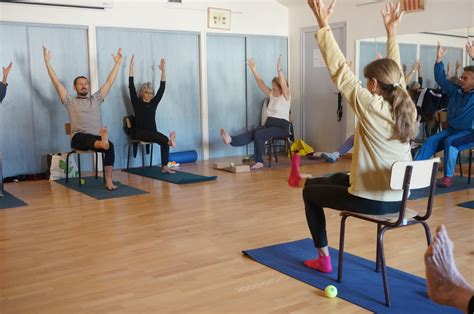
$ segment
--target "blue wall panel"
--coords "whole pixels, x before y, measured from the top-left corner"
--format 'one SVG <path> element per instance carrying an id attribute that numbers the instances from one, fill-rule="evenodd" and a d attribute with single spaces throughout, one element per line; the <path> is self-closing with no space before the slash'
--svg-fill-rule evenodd
<path id="1" fill-rule="evenodd" d="M 8 79 L 9 84 L 6 98 L 0 106 L 0 149 L 4 154 L 4 176 L 10 176 L 28 173 L 38 173 L 46 170 L 46 153 L 70 151 L 69 138 L 65 135 L 63 126 L 68 120 L 67 111 L 61 104 L 47 73 L 44 63 L 42 51 L 42 44 L 52 51 L 52 65 L 61 81 L 71 94 L 75 95 L 72 88 L 72 83 L 75 76 L 80 75 L 88 76 L 87 37 L 87 32 L 86 28 L 81 28 L 15 23 L 0 23 L 0 34 L 2 41 L 0 48 L 0 62 L 4 67 L 12 60 L 14 64 Z"/>
<path id="2" fill-rule="evenodd" d="M 209 134 L 209 144 L 210 158 L 246 154 L 246 147 L 233 147 L 228 145 L 224 145 L 219 134 L 220 128 L 225 128 L 230 134 L 235 135 L 246 131 L 246 66 L 245 37 L 231 36 L 207 35 L 208 85 Z"/>

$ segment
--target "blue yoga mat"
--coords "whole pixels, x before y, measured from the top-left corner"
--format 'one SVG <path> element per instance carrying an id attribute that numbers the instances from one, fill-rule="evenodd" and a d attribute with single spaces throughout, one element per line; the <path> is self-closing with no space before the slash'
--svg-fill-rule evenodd
<path id="1" fill-rule="evenodd" d="M 453 185 L 449 188 L 442 188 L 437 186 L 435 191 L 435 195 L 439 195 L 468 189 L 474 188 L 474 182 L 470 184 L 467 183 L 467 177 L 463 177 L 455 176 L 453 179 Z M 411 200 L 415 200 L 421 198 L 428 197 L 429 193 L 429 188 L 424 188 L 426 189 L 412 190 L 409 199 Z M 438 184 L 440 180 L 437 180 Z"/>
<path id="2" fill-rule="evenodd" d="M 181 164 L 182 163 L 189 163 L 194 162 L 197 160 L 198 156 L 197 152 L 194 150 L 189 150 L 191 151 L 176 152 L 170 153 L 169 156 L 169 161 L 174 161 Z"/>
<path id="3" fill-rule="evenodd" d="M 470 201 L 457 204 L 457 206 L 473 209 L 474 209 L 474 200 Z"/>
<path id="4" fill-rule="evenodd" d="M 428 313 L 432 314 L 439 313 L 461 313 L 454 308 L 438 305 L 430 300 L 427 295 L 425 279 L 389 267 L 387 268 L 389 289 L 391 297 L 391 307 L 386 307 L 381 274 L 374 271 L 375 263 L 348 253 L 344 253 L 344 268 L 343 279 L 341 283 L 336 282 L 337 272 L 338 250 L 330 248 L 333 270 L 332 274 L 324 274 L 304 266 L 303 261 L 315 258 L 316 252 L 312 239 L 305 239 L 297 241 L 290 242 L 242 252 L 260 263 L 322 290 L 328 285 L 335 285 L 338 290 L 338 297 L 371 311 L 378 313 Z"/>
<path id="5" fill-rule="evenodd" d="M 114 182 L 114 184 L 118 186 L 118 189 L 110 191 L 105 189 L 103 178 L 100 177 L 96 180 L 94 176 L 91 176 L 82 178 L 85 180 L 85 184 L 79 186 L 78 179 L 69 179 L 68 183 L 65 182 L 65 179 L 57 180 L 55 182 L 79 192 L 100 200 L 122 197 L 137 195 L 147 194 L 148 192 L 126 185 L 122 184 L 119 182 Z"/>
<path id="6" fill-rule="evenodd" d="M 157 166 L 153 166 L 151 167 L 141 167 L 137 168 L 123 169 L 123 171 L 138 175 L 160 180 L 172 183 L 179 184 L 185 184 L 201 182 L 215 180 L 218 176 L 204 176 L 185 172 L 177 171 L 173 174 L 163 173 L 162 174 L 161 167 Z"/>
<path id="7" fill-rule="evenodd" d="M 0 197 L 0 209 L 5 209 L 19 207 L 25 206 L 27 205 L 25 202 L 9 193 L 4 190 L 3 193 L 4 197 Z"/>

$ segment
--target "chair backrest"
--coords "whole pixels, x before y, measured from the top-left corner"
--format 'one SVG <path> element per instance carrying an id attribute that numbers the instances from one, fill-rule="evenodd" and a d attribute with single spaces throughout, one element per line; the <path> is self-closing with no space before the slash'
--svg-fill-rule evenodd
<path id="1" fill-rule="evenodd" d="M 135 116 L 131 115 L 129 116 L 125 116 L 123 120 L 123 129 L 124 131 L 132 140 L 135 139 L 135 130 L 136 120 Z"/>
<path id="2" fill-rule="evenodd" d="M 406 220 L 405 215 L 406 211 L 406 207 L 410 189 L 417 189 L 429 187 L 429 195 L 427 201 L 426 211 L 424 215 L 420 216 L 419 214 L 413 218 L 419 221 L 426 221 L 431 215 L 434 197 L 436 176 L 440 159 L 438 158 L 434 158 L 429 160 L 404 162 L 395 162 L 392 166 L 390 181 L 390 187 L 394 190 L 403 190 L 403 194 L 402 201 L 398 218 L 396 222 L 385 224 L 393 227 L 406 224 Z"/>
<path id="3" fill-rule="evenodd" d="M 439 129 L 442 130 L 446 129 L 448 127 L 447 122 L 447 112 L 445 111 L 439 111 L 437 115 L 437 119 L 439 122 Z"/>
<path id="4" fill-rule="evenodd" d="M 394 190 L 403 190 L 405 186 L 405 176 L 407 167 L 412 167 L 410 179 L 408 183 L 410 189 L 416 189 L 425 188 L 430 186 L 434 183 L 432 179 L 434 166 L 440 162 L 440 157 L 427 160 L 415 161 L 404 161 L 396 162 L 392 165 L 390 181 L 390 188 Z"/>
<path id="5" fill-rule="evenodd" d="M 64 126 L 64 128 L 66 135 L 70 136 L 71 134 L 71 124 L 69 123 L 65 123 Z"/>

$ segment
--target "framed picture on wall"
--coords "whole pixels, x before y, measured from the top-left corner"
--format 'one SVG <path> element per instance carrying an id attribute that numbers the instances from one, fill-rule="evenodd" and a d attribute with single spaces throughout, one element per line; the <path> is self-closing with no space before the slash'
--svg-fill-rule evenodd
<path id="1" fill-rule="evenodd" d="M 208 28 L 221 29 L 226 30 L 230 30 L 231 16 L 231 10 L 215 8 L 208 7 Z"/>
<path id="2" fill-rule="evenodd" d="M 402 9 L 408 13 L 414 12 L 423 11 L 425 7 L 425 0 L 400 0 L 401 8 Z"/>

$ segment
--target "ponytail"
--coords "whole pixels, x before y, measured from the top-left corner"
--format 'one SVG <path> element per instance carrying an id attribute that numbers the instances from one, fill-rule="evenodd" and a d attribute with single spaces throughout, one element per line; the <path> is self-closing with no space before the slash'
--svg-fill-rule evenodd
<path id="1" fill-rule="evenodd" d="M 392 116 L 395 121 L 395 125 L 393 138 L 399 140 L 403 143 L 407 143 L 416 136 L 417 133 L 415 120 L 413 120 L 416 110 L 415 105 L 408 93 L 402 86 L 395 86 L 386 92 L 383 89 L 382 97 L 392 105 Z"/>
<path id="2" fill-rule="evenodd" d="M 417 132 L 416 128 L 416 124 L 413 118 L 416 112 L 416 108 L 414 103 L 406 90 L 404 86 L 400 86 L 398 82 L 399 82 L 402 75 L 401 71 L 397 63 L 393 60 L 384 58 L 372 62 L 365 67 L 364 72 L 364 76 L 367 78 L 375 78 L 380 85 L 381 89 L 380 95 L 389 103 L 391 104 L 392 116 L 395 122 L 395 125 L 392 138 L 398 140 L 403 143 L 406 143 L 416 136 Z M 395 83 L 384 83 L 386 82 L 397 82 Z"/>

